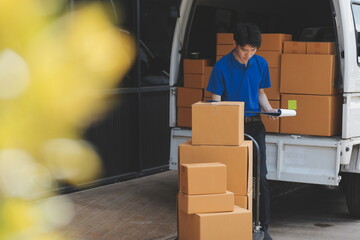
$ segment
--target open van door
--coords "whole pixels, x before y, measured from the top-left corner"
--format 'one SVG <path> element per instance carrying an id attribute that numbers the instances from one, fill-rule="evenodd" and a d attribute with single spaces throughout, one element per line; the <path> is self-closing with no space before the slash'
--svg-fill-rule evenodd
<path id="1" fill-rule="evenodd" d="M 359 122 L 360 114 L 360 0 L 345 0 L 341 1 L 333 0 L 333 4 L 336 16 L 335 18 L 338 36 L 338 48 L 340 59 L 340 68 L 339 70 L 342 76 L 342 84 L 344 100 L 342 122 L 342 138 L 346 139 L 360 136 L 360 120 Z"/>

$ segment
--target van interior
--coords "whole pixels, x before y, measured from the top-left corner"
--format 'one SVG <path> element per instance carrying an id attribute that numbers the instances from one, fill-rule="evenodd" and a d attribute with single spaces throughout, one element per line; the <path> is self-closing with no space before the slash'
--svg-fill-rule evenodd
<path id="1" fill-rule="evenodd" d="M 278 0 L 198 0 L 196 6 L 192 19 L 188 23 L 191 24 L 190 30 L 187 34 L 187 42 L 183 58 L 191 58 L 191 53 L 197 52 L 199 58 L 210 58 L 215 60 L 216 56 L 216 33 L 231 33 L 234 27 L 237 22 L 251 22 L 257 24 L 262 33 L 283 33 L 292 34 L 294 41 L 309 41 L 328 42 L 336 40 L 334 28 L 334 20 L 331 0 L 304 0 L 300 1 Z"/>

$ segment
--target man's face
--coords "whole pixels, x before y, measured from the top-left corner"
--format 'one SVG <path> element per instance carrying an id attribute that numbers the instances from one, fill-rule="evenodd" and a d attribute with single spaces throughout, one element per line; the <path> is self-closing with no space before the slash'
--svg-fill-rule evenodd
<path id="1" fill-rule="evenodd" d="M 252 56 L 256 53 L 257 48 L 251 47 L 253 46 L 247 45 L 243 46 L 237 45 L 235 49 L 235 52 L 238 58 L 238 60 L 240 63 L 247 64 L 247 63 Z"/>

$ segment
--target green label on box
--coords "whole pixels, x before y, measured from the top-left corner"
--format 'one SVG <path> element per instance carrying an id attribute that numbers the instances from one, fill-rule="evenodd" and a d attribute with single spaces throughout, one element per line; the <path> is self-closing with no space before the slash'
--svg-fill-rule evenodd
<path id="1" fill-rule="evenodd" d="M 295 110 L 297 110 L 297 100 L 288 100 L 288 109 Z"/>

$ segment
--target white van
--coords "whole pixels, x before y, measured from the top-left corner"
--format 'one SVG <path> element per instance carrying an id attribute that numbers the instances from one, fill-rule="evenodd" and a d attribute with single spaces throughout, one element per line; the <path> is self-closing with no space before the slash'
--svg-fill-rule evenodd
<path id="1" fill-rule="evenodd" d="M 338 186 L 342 180 L 346 190 L 348 210 L 354 216 L 360 217 L 360 154 L 359 150 L 360 140 L 360 0 L 304 0 L 300 1 L 278 0 L 182 0 L 173 41 L 170 72 L 170 122 L 171 132 L 170 169 L 177 170 L 177 149 L 178 145 L 191 137 L 191 129 L 178 127 L 176 121 L 176 88 L 182 85 L 182 60 L 189 57 L 190 52 L 196 51 L 200 53 L 200 58 L 214 58 L 215 32 L 230 32 L 235 22 L 241 21 L 252 22 L 258 25 L 263 33 L 283 33 L 292 34 L 293 40 L 302 41 L 333 41 L 336 45 L 336 66 L 337 72 L 334 84 L 342 94 L 343 99 L 341 115 L 337 116 L 342 122 L 341 135 L 328 137 L 305 135 L 277 134 L 267 134 L 267 147 L 268 179 L 273 180 Z"/>

